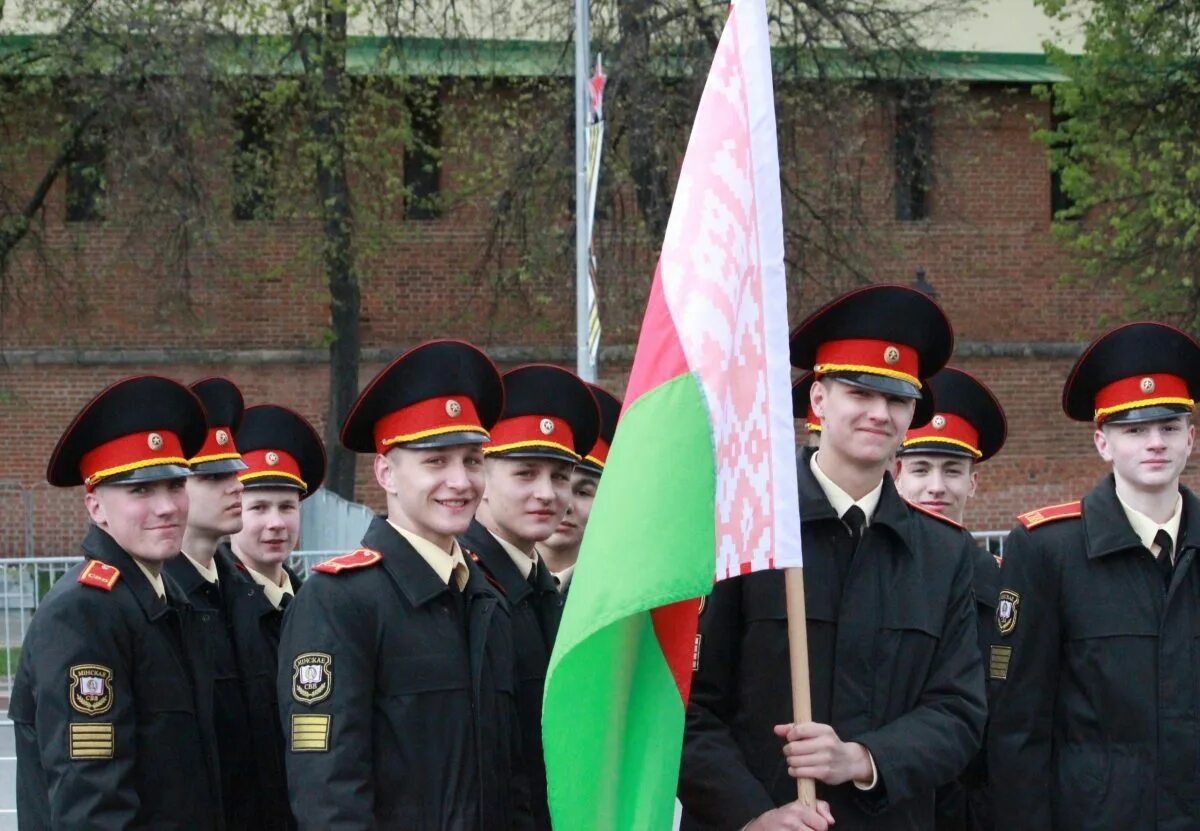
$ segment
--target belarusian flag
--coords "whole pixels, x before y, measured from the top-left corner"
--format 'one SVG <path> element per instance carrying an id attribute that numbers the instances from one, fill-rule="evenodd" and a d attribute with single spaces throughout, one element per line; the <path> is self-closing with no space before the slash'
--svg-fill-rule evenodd
<path id="1" fill-rule="evenodd" d="M 709 593 L 714 580 L 759 569 L 800 564 L 800 554 L 779 173 L 765 0 L 736 0 L 732 7 L 697 111 L 640 336 L 622 415 L 593 507 L 548 673 L 542 727 L 554 827 L 568 831 L 599 829 L 654 831 L 671 828 L 697 620 L 697 597 Z"/>

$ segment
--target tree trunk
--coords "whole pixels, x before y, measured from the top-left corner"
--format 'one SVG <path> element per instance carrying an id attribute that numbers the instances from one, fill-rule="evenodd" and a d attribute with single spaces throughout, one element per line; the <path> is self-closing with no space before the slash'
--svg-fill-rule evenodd
<path id="1" fill-rule="evenodd" d="M 330 361 L 329 406 L 326 433 L 326 446 L 329 464 L 324 486 L 344 498 L 353 500 L 355 487 L 355 455 L 341 446 L 338 437 L 341 425 L 357 394 L 360 356 L 360 291 L 353 247 L 353 222 L 347 173 L 345 96 L 349 94 L 346 70 L 347 18 L 345 0 L 322 0 L 322 21 L 319 59 L 320 83 L 315 95 L 314 132 L 317 153 L 316 186 L 323 224 L 322 258 L 329 289 L 332 337 L 329 347 Z"/>

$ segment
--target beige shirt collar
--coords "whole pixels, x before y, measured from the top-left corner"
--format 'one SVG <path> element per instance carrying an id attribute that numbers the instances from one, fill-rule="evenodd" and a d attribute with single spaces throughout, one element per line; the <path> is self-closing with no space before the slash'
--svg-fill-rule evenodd
<path id="1" fill-rule="evenodd" d="M 822 490 L 839 517 L 843 516 L 851 506 L 857 505 L 866 517 L 866 525 L 870 524 L 882 494 L 883 478 L 874 489 L 856 501 L 845 491 L 822 471 L 818 463 L 819 451 L 810 457 L 810 469 Z"/>
<path id="2" fill-rule="evenodd" d="M 275 584 L 264 575 L 253 569 L 247 567 L 246 570 L 254 582 L 261 586 L 267 599 L 277 610 L 280 606 L 284 595 L 294 596 L 294 589 L 286 570 L 282 575 L 282 583 L 278 585 Z"/>
<path id="3" fill-rule="evenodd" d="M 183 555 L 195 568 L 202 577 L 208 582 L 215 585 L 219 580 L 219 576 L 214 559 L 208 568 L 204 566 L 185 552 Z"/>
<path id="4" fill-rule="evenodd" d="M 532 558 L 493 532 L 489 531 L 504 549 L 520 572 L 523 578 L 528 580 L 538 558 L 538 554 L 535 548 Z"/>
<path id="5" fill-rule="evenodd" d="M 556 580 L 558 589 L 560 593 L 565 593 L 567 590 L 571 581 L 575 567 L 575 564 L 566 567 L 561 571 L 552 573 Z"/>
<path id="6" fill-rule="evenodd" d="M 431 568 L 444 584 L 448 585 L 452 575 L 458 588 L 461 592 L 468 582 L 469 572 L 459 544 L 455 539 L 449 554 L 434 543 L 414 533 L 410 532 L 388 519 L 388 523 L 408 542 Z"/>
<path id="7" fill-rule="evenodd" d="M 156 574 L 151 571 L 141 562 L 135 558 L 131 558 L 146 578 L 160 600 L 165 600 L 165 586 L 161 574 Z"/>
<path id="8" fill-rule="evenodd" d="M 1182 494 L 1178 494 L 1172 516 L 1163 524 L 1155 523 L 1151 518 L 1132 507 L 1117 494 L 1117 498 L 1135 534 L 1146 548 L 1157 558 L 1159 547 L 1154 543 L 1154 539 L 1160 529 L 1166 531 L 1170 536 L 1175 548 L 1178 549 L 1178 535 L 1181 522 L 1183 505 Z M 1172 562 L 1176 552 L 1172 551 Z"/>

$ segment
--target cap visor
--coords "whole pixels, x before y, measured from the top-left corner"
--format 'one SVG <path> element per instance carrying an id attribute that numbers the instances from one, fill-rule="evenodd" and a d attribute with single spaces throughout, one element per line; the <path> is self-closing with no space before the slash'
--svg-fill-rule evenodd
<path id="1" fill-rule="evenodd" d="M 922 399 L 922 393 L 919 388 L 908 382 L 896 378 L 868 373 L 848 373 L 838 372 L 828 374 L 833 379 L 853 386 L 878 392 L 883 394 L 915 399 Z"/>
<path id="2" fill-rule="evenodd" d="M 198 474 L 210 475 L 239 472 L 247 469 L 248 466 L 240 459 L 222 459 L 197 463 L 190 466 L 193 473 Z"/>
<path id="3" fill-rule="evenodd" d="M 562 451 L 551 448 L 528 447 L 517 449 L 487 454 L 487 458 L 526 459 L 542 459 L 567 462 L 573 465 L 578 465 L 580 460 Z"/>
<path id="4" fill-rule="evenodd" d="M 1135 408 L 1115 413 L 1099 422 L 1103 424 L 1130 423 L 1139 423 L 1171 419 L 1183 415 L 1191 414 L 1192 410 L 1182 405 L 1159 405 L 1149 407 Z"/>
<path id="5" fill-rule="evenodd" d="M 965 449 L 954 445 L 935 442 L 925 442 L 908 447 L 902 447 L 895 455 L 902 457 L 927 454 L 932 455 L 951 456 L 963 458 L 970 460 L 976 460 L 976 456 Z"/>
<path id="6" fill-rule="evenodd" d="M 285 489 L 298 491 L 303 495 L 307 495 L 308 491 L 295 481 L 284 477 L 264 476 L 248 480 L 243 480 L 244 490 L 263 489 Z"/>
<path id="7" fill-rule="evenodd" d="M 467 431 L 463 432 L 446 433 L 425 437 L 411 442 L 399 443 L 390 446 L 405 449 L 419 450 L 440 448 L 472 444 L 482 444 L 488 440 L 487 436 L 478 432 Z"/>
<path id="8" fill-rule="evenodd" d="M 129 484 L 186 478 L 193 474 L 190 468 L 174 464 L 163 464 L 144 467 L 107 477 L 96 483 L 97 485 L 114 484 Z"/>

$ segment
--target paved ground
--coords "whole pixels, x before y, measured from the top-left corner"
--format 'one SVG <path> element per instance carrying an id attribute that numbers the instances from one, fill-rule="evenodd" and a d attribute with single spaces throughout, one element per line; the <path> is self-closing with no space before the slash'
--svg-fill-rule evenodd
<path id="1" fill-rule="evenodd" d="M 11 722 L 6 719 L 0 720 L 0 831 L 15 831 L 17 827 L 15 804 L 15 777 L 14 736 Z M 3 713 L 7 712 L 7 702 L 4 701 Z"/>

